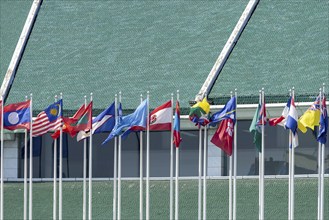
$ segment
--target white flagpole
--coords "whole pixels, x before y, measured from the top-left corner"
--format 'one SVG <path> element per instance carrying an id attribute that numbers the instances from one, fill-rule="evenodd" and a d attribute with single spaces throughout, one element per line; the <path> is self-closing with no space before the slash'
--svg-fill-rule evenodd
<path id="1" fill-rule="evenodd" d="M 232 185 L 232 181 L 233 165 L 233 157 L 232 154 L 229 158 L 229 219 L 231 220 L 233 215 L 233 206 L 232 208 L 233 203 L 233 199 L 232 196 L 233 198 Z M 233 93 L 231 90 L 230 94 L 231 98 L 233 97 Z"/>
<path id="2" fill-rule="evenodd" d="M 170 218 L 168 219 L 173 219 L 173 122 L 172 118 L 173 112 L 173 92 L 171 95 L 171 103 L 172 109 L 171 107 L 172 112 L 171 117 L 171 130 L 170 147 Z M 177 168 L 177 165 L 176 166 Z"/>
<path id="3" fill-rule="evenodd" d="M 325 144 L 322 144 L 321 161 L 321 182 L 321 204 L 320 219 L 324 219 L 324 178 L 325 160 Z M 323 83 L 322 94 L 322 98 L 324 98 L 325 92 L 325 83 Z M 321 102 L 320 102 L 322 105 L 322 100 L 320 98 Z"/>
<path id="4" fill-rule="evenodd" d="M 175 172 L 176 176 L 175 183 L 175 219 L 179 220 L 179 178 L 178 180 L 179 174 L 179 147 L 176 147 L 176 168 Z M 172 132 L 171 136 L 172 138 L 171 142 L 173 143 L 173 122 L 172 125 Z M 177 100 L 179 103 L 179 90 L 177 90 Z"/>
<path id="5" fill-rule="evenodd" d="M 144 219 L 143 218 L 143 131 L 140 131 L 140 162 L 139 166 L 140 170 L 140 204 L 139 208 L 140 220 Z M 143 98 L 141 93 L 140 97 L 141 99 L 141 103 L 143 102 Z"/>
<path id="6" fill-rule="evenodd" d="M 83 156 L 83 220 L 87 219 L 87 213 L 86 209 L 87 203 L 86 198 L 87 200 L 86 185 L 87 167 L 86 161 L 87 159 L 87 138 L 84 139 Z M 87 99 L 86 95 L 84 97 L 85 107 L 86 109 L 87 103 Z M 92 132 L 91 130 L 90 132 Z"/>
<path id="7" fill-rule="evenodd" d="M 233 155 L 234 163 L 234 169 L 233 190 L 233 219 L 235 220 L 236 218 L 236 184 L 237 178 L 236 180 L 237 172 L 237 123 L 238 125 L 237 116 L 237 111 L 236 114 L 234 130 L 234 151 Z M 235 89 L 236 107 L 237 105 L 237 89 Z"/>
<path id="8" fill-rule="evenodd" d="M 117 217 L 117 153 L 118 143 L 118 139 L 119 138 L 115 137 L 114 142 L 114 163 L 113 180 L 113 219 L 116 219 Z M 118 113 L 117 115 L 118 105 L 117 94 L 115 94 L 115 118 L 116 124 L 118 121 Z"/>
<path id="9" fill-rule="evenodd" d="M 318 209 L 317 218 L 320 219 L 321 214 L 321 186 L 322 188 L 321 179 L 321 172 L 322 168 L 321 163 L 321 152 L 322 154 L 321 148 L 321 144 L 322 143 L 318 142 Z M 322 99 L 321 95 L 322 95 L 321 91 L 322 89 L 320 88 L 319 96 L 320 108 L 321 110 Z M 320 128 L 319 126 L 319 130 L 320 132 Z"/>
<path id="10" fill-rule="evenodd" d="M 63 153 L 63 140 L 62 142 L 63 136 L 63 130 L 61 125 L 60 130 L 60 135 L 59 158 L 59 219 L 61 220 L 62 218 L 62 179 L 63 161 L 63 157 L 62 159 Z M 62 99 L 62 93 L 60 93 L 60 99 Z"/>
<path id="11" fill-rule="evenodd" d="M 206 216 L 207 197 L 207 190 L 206 186 L 207 186 L 206 180 L 207 176 L 207 125 L 205 125 L 204 128 L 204 148 L 203 157 L 204 155 L 203 164 L 203 176 L 204 174 L 203 183 L 203 219 L 206 220 Z"/>
<path id="12" fill-rule="evenodd" d="M 57 139 L 54 140 L 53 157 L 53 220 L 56 220 L 57 218 Z M 57 95 L 55 95 L 55 103 L 57 100 Z"/>
<path id="13" fill-rule="evenodd" d="M 295 164 L 295 142 L 294 137 L 292 137 L 292 149 L 291 154 L 292 152 L 291 159 L 292 163 L 291 170 L 292 175 L 291 184 L 291 219 L 294 219 L 294 180 Z M 294 99 L 294 86 L 292 89 L 292 96 Z M 293 136 L 293 134 L 291 135 Z"/>
<path id="14" fill-rule="evenodd" d="M 0 213 L 0 217 L 2 220 L 4 216 L 4 212 L 3 207 L 4 209 L 3 200 L 3 189 L 4 185 L 3 181 L 4 175 L 3 177 L 4 167 L 3 169 L 4 150 L 3 129 L 4 125 L 3 127 L 4 122 L 3 117 L 4 113 L 3 115 L 4 103 L 3 96 L 1 95 L 1 129 L 1 197 L 0 204 L 1 202 Z M 26 149 L 26 144 L 25 147 Z M 24 216 L 25 218 L 25 215 Z"/>
<path id="15" fill-rule="evenodd" d="M 262 145 L 259 153 L 259 159 L 258 163 L 259 167 L 259 219 L 262 219 Z M 262 92 L 263 91 L 259 90 L 259 104 L 261 104 L 262 98 Z"/>
<path id="16" fill-rule="evenodd" d="M 289 175 L 288 182 L 289 180 L 288 187 L 288 220 L 292 219 L 291 218 L 291 166 L 292 162 L 291 158 L 292 158 L 291 154 L 292 144 L 292 134 L 290 130 L 289 133 L 289 144 L 288 151 L 289 149 L 288 153 L 289 152 L 288 156 L 289 158 L 288 157 L 289 165 L 289 172 L 288 170 L 289 174 L 287 175 Z M 292 95 L 291 88 L 289 91 L 289 96 L 291 96 Z"/>
<path id="17" fill-rule="evenodd" d="M 201 220 L 202 207 L 201 203 L 202 205 L 202 182 L 201 178 L 202 172 L 202 128 L 199 124 L 199 161 L 198 184 L 198 220 Z"/>
<path id="18" fill-rule="evenodd" d="M 28 196 L 27 185 L 27 174 L 28 176 L 27 168 L 28 170 L 27 157 L 28 152 L 27 149 L 27 144 L 28 134 L 27 129 L 25 129 L 24 146 L 25 146 L 24 151 L 24 218 L 23 216 L 24 220 L 28 219 L 27 218 L 27 206 L 28 202 L 27 200 Z M 27 96 L 25 96 L 25 100 L 27 101 Z M 3 109 L 2 107 L 2 111 L 3 113 Z M 2 105 L 4 104 L 3 102 Z M 3 130 L 2 128 L 1 130 Z"/>
<path id="19" fill-rule="evenodd" d="M 149 117 L 147 117 L 147 141 L 146 139 L 147 149 L 147 153 L 146 158 L 147 156 L 146 167 L 146 173 L 147 171 L 146 178 L 146 220 L 148 220 L 150 219 L 149 214 L 150 203 L 149 200 L 149 188 L 150 166 L 150 156 L 149 158 L 150 150 L 150 130 L 149 121 Z M 149 115 L 149 91 L 147 91 L 147 116 Z"/>
<path id="20" fill-rule="evenodd" d="M 262 127 L 261 125 L 262 133 L 261 142 L 262 158 L 261 162 L 262 164 L 261 186 L 261 219 L 265 219 L 264 210 L 264 184 L 265 166 L 265 133 L 264 118 L 264 114 L 262 113 Z M 262 88 L 261 99 L 262 97 L 262 108 L 264 104 L 265 106 L 264 88 Z M 265 110 L 261 108 L 262 111 Z"/>
<path id="21" fill-rule="evenodd" d="M 29 219 L 32 219 L 33 217 L 33 215 L 32 211 L 33 205 L 32 200 L 33 202 L 32 188 L 33 180 L 32 182 L 33 174 L 33 147 L 32 128 L 32 119 L 33 115 L 32 106 L 32 92 L 30 95 L 30 158 L 29 162 L 30 166 L 29 186 Z"/>
<path id="22" fill-rule="evenodd" d="M 89 142 L 90 140 L 89 147 L 89 208 L 88 210 L 89 220 L 93 219 L 92 218 L 92 148 L 93 142 L 92 135 L 93 137 L 92 131 L 92 127 L 91 127 L 90 131 L 90 135 Z M 92 102 L 93 98 L 93 93 L 90 93 L 90 102 Z"/>
<path id="23" fill-rule="evenodd" d="M 117 216 L 118 214 L 117 219 L 120 220 L 121 218 L 121 164 L 122 166 L 121 157 L 122 150 L 121 147 L 122 147 L 121 136 L 119 136 L 118 139 L 118 203 L 117 208 L 118 206 Z M 119 103 L 121 103 L 121 90 L 119 93 Z"/>

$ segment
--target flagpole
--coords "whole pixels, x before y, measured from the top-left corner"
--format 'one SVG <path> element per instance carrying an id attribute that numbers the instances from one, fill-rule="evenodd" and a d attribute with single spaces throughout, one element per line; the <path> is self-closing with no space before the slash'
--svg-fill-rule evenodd
<path id="1" fill-rule="evenodd" d="M 201 196 L 202 192 L 201 188 L 202 186 L 202 182 L 201 178 L 202 172 L 202 128 L 199 124 L 199 161 L 198 184 L 198 220 L 201 220 L 202 206 L 201 207 L 202 200 Z"/>
<path id="2" fill-rule="evenodd" d="M 294 136 L 292 139 L 292 165 L 291 169 L 292 173 L 291 192 L 292 193 L 291 198 L 291 219 L 294 219 L 294 184 L 295 162 L 295 145 Z M 295 95 L 294 94 L 294 86 L 292 89 L 292 94 L 294 100 Z"/>
<path id="3" fill-rule="evenodd" d="M 87 195 L 86 190 L 86 185 L 87 167 L 86 161 L 87 159 L 87 138 L 84 139 L 83 156 L 83 220 L 84 220 L 87 218 L 86 209 L 87 200 L 86 202 Z M 87 98 L 85 94 L 84 99 L 85 107 L 86 109 L 87 103 Z"/>
<path id="4" fill-rule="evenodd" d="M 207 176 L 207 125 L 205 125 L 204 128 L 204 148 L 203 157 L 204 155 L 203 164 L 203 176 L 204 174 L 203 183 L 203 220 L 206 220 L 206 215 L 207 197 L 207 190 L 206 186 L 207 186 L 206 180 Z"/>
<path id="5" fill-rule="evenodd" d="M 259 153 L 258 165 L 259 167 L 259 219 L 262 219 L 262 203 L 261 205 L 262 201 L 262 145 L 260 150 Z M 259 105 L 261 105 L 262 97 L 262 92 L 263 91 L 259 90 Z"/>
<path id="6" fill-rule="evenodd" d="M 60 130 L 60 135 L 59 158 L 59 219 L 61 220 L 62 218 L 62 179 L 63 157 L 62 159 L 63 151 L 63 140 L 62 142 L 63 136 L 63 130 L 61 125 Z M 62 93 L 60 93 L 60 99 L 62 99 Z"/>
<path id="7" fill-rule="evenodd" d="M 57 218 L 57 139 L 54 140 L 53 157 L 53 220 L 56 220 Z M 55 102 L 57 102 L 57 95 L 55 95 Z"/>
<path id="8" fill-rule="evenodd" d="M 150 219 L 149 214 L 149 209 L 150 205 L 149 200 L 149 179 L 150 175 L 149 171 L 150 167 L 149 164 L 150 166 L 150 148 L 149 150 L 150 146 L 150 128 L 149 117 L 147 117 L 147 138 L 146 142 L 147 146 L 147 153 L 146 158 L 147 156 L 146 167 L 146 173 L 147 171 L 146 180 L 146 220 L 148 220 Z M 147 115 L 149 115 L 149 91 L 147 91 Z"/>
<path id="9" fill-rule="evenodd" d="M 237 172 L 237 123 L 237 117 L 235 119 L 234 134 L 234 152 L 233 156 L 234 160 L 234 169 L 233 190 L 233 219 L 235 220 L 236 218 L 236 186 L 237 178 L 236 180 Z M 237 107 L 237 89 L 235 89 L 236 105 Z M 237 113 L 236 112 L 236 117 L 237 115 Z"/>
<path id="10" fill-rule="evenodd" d="M 143 218 L 143 131 L 140 131 L 140 166 L 139 164 L 140 172 L 140 204 L 139 208 L 140 220 L 144 219 Z M 141 99 L 141 103 L 143 102 L 143 98 L 141 93 L 140 97 Z"/>
<path id="11" fill-rule="evenodd" d="M 122 151 L 121 146 L 122 145 L 121 140 L 121 136 L 119 136 L 118 139 L 118 203 L 117 208 L 118 206 L 117 216 L 118 214 L 117 219 L 120 220 L 121 218 L 121 162 L 121 155 Z M 119 103 L 121 103 L 121 96 L 122 94 L 120 90 L 119 95 Z"/>
<path id="12" fill-rule="evenodd" d="M 117 217 L 117 153 L 118 143 L 118 139 L 119 138 L 115 137 L 114 142 L 114 160 L 113 183 L 113 219 L 116 219 Z M 117 125 L 118 115 L 117 111 L 118 109 L 118 101 L 117 94 L 115 94 L 115 121 Z"/>
<path id="13" fill-rule="evenodd" d="M 169 218 L 170 220 L 173 219 L 173 125 L 172 127 L 173 123 L 172 117 L 173 113 L 173 109 L 172 107 L 171 109 L 171 130 L 170 147 L 170 218 Z M 173 107 L 173 93 L 171 93 L 171 106 Z M 177 163 L 176 166 L 177 168 Z M 176 209 L 175 212 L 176 214 Z M 177 151 L 176 152 L 177 154 Z"/>
<path id="14" fill-rule="evenodd" d="M 322 185 L 321 180 L 321 172 L 322 168 L 321 163 L 321 157 L 322 152 L 321 149 L 321 142 L 318 142 L 318 175 L 318 207 L 317 218 L 320 219 L 321 214 L 321 189 Z M 321 94 L 322 89 L 320 87 L 319 92 L 319 100 L 320 110 L 321 112 L 322 98 L 322 92 Z M 319 132 L 320 130 L 320 125 L 319 127 Z"/>
<path id="15" fill-rule="evenodd" d="M 28 219 L 27 218 L 27 206 L 28 202 L 27 200 L 28 196 L 27 185 L 27 174 L 28 176 L 27 167 L 28 167 L 27 160 L 27 155 L 28 153 L 27 148 L 28 142 L 27 144 L 28 134 L 27 128 L 26 130 L 25 128 L 24 147 L 25 145 L 24 150 L 24 218 L 23 216 L 24 220 Z M 25 100 L 27 101 L 28 100 L 27 96 L 25 96 Z M 3 113 L 3 106 L 2 108 L 2 115 Z M 5 103 L 2 103 L 2 107 L 4 104 Z M 3 130 L 2 128 L 1 130 Z M 3 124 L 2 125 L 3 127 Z"/>
<path id="16" fill-rule="evenodd" d="M 92 126 L 90 129 L 90 135 L 89 142 L 90 140 L 89 147 L 89 208 L 88 210 L 89 220 L 93 219 L 92 218 L 92 148 L 93 150 L 92 145 L 93 141 L 92 136 L 93 136 L 92 131 Z M 90 102 L 92 102 L 93 98 L 93 93 L 90 93 Z"/>
<path id="17" fill-rule="evenodd" d="M 321 144 L 322 146 L 321 164 L 321 189 L 321 204 L 320 219 L 324 219 L 324 177 L 325 159 L 325 144 Z M 325 92 L 325 83 L 323 83 L 322 92 L 322 98 L 324 98 Z M 321 100 L 320 102 L 322 105 L 322 100 L 320 99 Z M 324 108 L 323 105 L 322 108 Z"/>
<path id="18" fill-rule="evenodd" d="M 262 126 L 261 124 L 262 132 L 261 146 L 262 154 L 262 162 L 261 160 L 262 166 L 262 170 L 261 175 L 262 173 L 261 184 L 261 219 L 265 219 L 264 210 L 264 185 L 265 167 L 265 129 L 264 112 L 262 112 Z M 262 100 L 261 102 L 262 106 L 261 111 L 265 111 L 265 105 L 264 88 L 262 88 L 261 96 Z"/>
<path id="19" fill-rule="evenodd" d="M 4 149 L 4 142 L 3 137 L 4 137 L 3 133 L 4 125 L 3 127 L 4 122 L 3 118 L 4 102 L 2 94 L 1 96 L 1 130 L 1 193 L 1 199 L 0 204 L 1 202 L 0 213 L 0 217 L 2 220 L 4 216 L 4 212 L 3 207 L 4 209 L 3 200 L 3 189 L 4 185 L 3 178 L 4 178 L 3 174 L 4 168 L 3 169 Z M 24 214 L 24 219 L 25 217 L 25 212 Z M 25 147 L 26 149 L 26 146 Z M 24 195 L 25 197 L 25 194 Z"/>
<path id="20" fill-rule="evenodd" d="M 291 170 L 292 164 L 292 133 L 290 129 L 289 131 L 289 148 L 288 146 L 289 152 L 288 150 L 289 154 L 289 176 L 288 181 L 289 179 L 288 190 L 288 220 L 292 219 L 291 218 L 291 186 L 292 180 L 291 182 L 292 176 L 292 168 Z M 292 91 L 290 88 L 289 93 L 290 97 L 292 95 Z"/>
<path id="21" fill-rule="evenodd" d="M 175 161 L 176 166 L 175 175 L 176 173 L 175 186 L 175 219 L 179 219 L 179 178 L 178 180 L 179 174 L 179 147 L 176 147 L 176 163 Z M 173 143 L 173 122 L 172 125 L 171 143 Z M 177 102 L 179 102 L 179 90 L 177 90 Z"/>
<path id="22" fill-rule="evenodd" d="M 32 119 L 33 115 L 32 106 L 32 92 L 30 95 L 30 157 L 29 162 L 30 166 L 29 187 L 29 219 L 32 219 L 33 215 L 32 210 L 33 205 L 32 200 L 33 202 L 32 188 L 33 180 L 32 182 L 33 174 L 33 147 L 32 130 Z"/>
<path id="23" fill-rule="evenodd" d="M 233 158 L 232 154 L 229 158 L 229 219 L 231 220 L 233 215 L 233 208 L 232 206 L 233 204 L 232 199 L 233 201 L 232 194 L 233 196 L 232 187 L 232 181 L 233 165 Z M 233 97 L 233 93 L 231 90 L 230 94 L 231 98 Z"/>

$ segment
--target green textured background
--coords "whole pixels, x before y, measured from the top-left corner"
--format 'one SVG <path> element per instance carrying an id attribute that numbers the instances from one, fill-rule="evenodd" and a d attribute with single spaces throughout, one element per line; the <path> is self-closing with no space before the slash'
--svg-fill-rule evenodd
<path id="1" fill-rule="evenodd" d="M 102 1 L 93 1 L 87 0 L 73 1 L 45 0 L 42 5 L 21 62 L 14 82 L 8 98 L 8 102 L 15 102 L 23 100 L 25 96 L 34 93 L 34 101 L 33 105 L 35 109 L 42 110 L 52 102 L 55 94 L 64 93 L 64 110 L 75 110 L 84 102 L 83 96 L 94 92 L 94 109 L 103 109 L 113 102 L 115 93 L 122 91 L 122 98 L 123 108 L 134 109 L 140 102 L 140 94 L 146 95 L 146 91 L 150 90 L 150 107 L 154 108 L 170 99 L 170 95 L 180 89 L 181 108 L 189 106 L 188 101 L 193 100 L 207 76 L 224 45 L 247 4 L 246 0 L 230 1 Z"/>
<path id="2" fill-rule="evenodd" d="M 22 0 L 18 1 L 19 0 L 1 0 L 0 3 L 0 63 L 0 76 L 2 80 L 7 70 L 13 54 L 27 17 L 29 11 L 33 1 Z"/>
<path id="3" fill-rule="evenodd" d="M 287 219 L 288 212 L 287 208 L 288 198 L 288 179 L 265 179 L 265 218 L 274 220 L 283 219 Z M 316 219 L 317 215 L 317 179 L 313 178 L 295 178 L 295 219 L 303 219 L 307 220 Z M 258 219 L 258 179 L 237 179 L 237 219 Z M 228 219 L 228 180 L 207 180 L 207 219 Z M 150 181 L 150 219 L 169 219 L 169 181 Z M 112 219 L 112 181 L 95 181 L 93 184 L 93 219 Z M 179 213 L 180 219 L 197 219 L 198 205 L 198 180 L 181 180 L 179 186 L 180 196 Z M 82 219 L 82 182 L 63 182 L 63 219 Z M 35 219 L 52 219 L 52 183 L 33 183 L 33 215 Z M 23 211 L 23 183 L 6 183 L 4 188 L 5 210 L 4 215 L 6 219 L 22 219 Z M 139 219 L 139 181 L 127 181 L 122 181 L 122 219 Z M 325 178 L 325 219 L 329 219 L 328 211 L 329 193 L 329 179 Z"/>
<path id="4" fill-rule="evenodd" d="M 256 9 L 227 62 L 222 71 L 210 95 L 212 98 L 220 98 L 215 99 L 215 103 L 225 103 L 227 99 L 219 99 L 223 96 L 228 97 L 230 92 L 236 88 L 239 96 L 238 103 L 258 103 L 258 89 L 265 88 L 266 102 L 286 102 L 289 88 L 295 87 L 296 101 L 309 101 L 313 102 L 323 82 L 329 85 L 329 0 L 316 0 L 312 1 L 304 0 L 291 0 L 287 1 L 275 0 L 260 0 Z"/>

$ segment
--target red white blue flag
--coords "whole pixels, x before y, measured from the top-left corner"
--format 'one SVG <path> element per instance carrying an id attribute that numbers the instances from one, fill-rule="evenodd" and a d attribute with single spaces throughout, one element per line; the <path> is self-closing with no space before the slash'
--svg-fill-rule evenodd
<path id="1" fill-rule="evenodd" d="M 182 140 L 180 134 L 180 110 L 179 101 L 176 102 L 176 107 L 174 123 L 173 137 L 175 146 L 178 147 L 179 147 L 180 143 Z"/>

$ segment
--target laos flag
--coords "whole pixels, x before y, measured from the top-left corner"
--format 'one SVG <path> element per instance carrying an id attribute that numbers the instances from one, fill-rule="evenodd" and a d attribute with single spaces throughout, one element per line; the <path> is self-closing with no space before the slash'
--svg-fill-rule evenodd
<path id="1" fill-rule="evenodd" d="M 24 102 L 10 104 L 6 106 L 4 106 L 3 113 L 4 121 L 3 123 L 4 129 L 11 130 L 21 129 L 25 129 L 30 130 L 30 123 L 31 119 L 30 108 L 30 100 L 28 100 Z"/>

